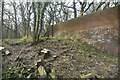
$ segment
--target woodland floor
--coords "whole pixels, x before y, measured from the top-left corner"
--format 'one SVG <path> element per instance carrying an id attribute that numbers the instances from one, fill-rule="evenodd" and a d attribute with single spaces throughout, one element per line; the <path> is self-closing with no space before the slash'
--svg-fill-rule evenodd
<path id="1" fill-rule="evenodd" d="M 2 77 L 5 78 L 25 78 L 30 75 L 31 73 L 33 78 L 40 78 L 39 74 L 38 73 L 37 68 L 34 63 L 40 59 L 43 59 L 44 62 L 44 67 L 47 68 L 51 69 L 54 68 L 58 77 L 67 78 L 80 78 L 80 77 L 89 73 L 94 72 L 100 76 L 104 78 L 113 78 L 117 77 L 118 71 L 118 58 L 107 53 L 96 49 L 85 43 L 82 43 L 78 41 L 74 41 L 69 39 L 51 38 L 45 38 L 36 44 L 32 45 L 33 44 L 29 41 L 28 43 L 27 41 L 25 42 L 13 40 L 4 40 L 3 43 L 5 50 L 9 50 L 10 51 L 10 55 L 4 55 L 2 52 L 2 67 L 3 71 Z M 49 49 L 52 56 L 47 59 L 44 59 L 42 58 L 43 54 L 39 55 L 40 51 L 45 48 L 48 49 Z M 52 57 L 53 55 L 57 55 L 58 57 L 54 59 Z"/>

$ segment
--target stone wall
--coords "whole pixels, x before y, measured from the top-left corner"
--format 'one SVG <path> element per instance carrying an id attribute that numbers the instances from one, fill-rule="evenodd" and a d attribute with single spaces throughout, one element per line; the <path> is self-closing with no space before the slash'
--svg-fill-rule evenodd
<path id="1" fill-rule="evenodd" d="M 55 25 L 54 24 L 53 30 L 54 36 L 59 37 L 66 37 L 73 38 L 79 40 L 80 40 L 89 44 L 97 48 L 98 49 L 100 49 L 108 52 L 114 55 L 117 55 L 118 51 L 118 23 L 119 25 L 118 20 L 118 15 L 120 6 L 119 6 L 105 10 L 101 11 L 91 14 L 90 14 L 86 16 L 76 18 L 59 24 Z"/>

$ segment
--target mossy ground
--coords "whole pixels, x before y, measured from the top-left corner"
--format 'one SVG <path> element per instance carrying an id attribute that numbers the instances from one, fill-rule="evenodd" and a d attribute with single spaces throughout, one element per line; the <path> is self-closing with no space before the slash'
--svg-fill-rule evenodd
<path id="1" fill-rule="evenodd" d="M 3 68 L 3 75 L 2 73 L 3 78 L 25 78 L 31 74 L 32 72 L 33 76 L 33 77 L 37 78 L 41 77 L 38 74 L 37 69 L 35 65 L 35 61 L 42 59 L 42 55 L 38 55 L 39 51 L 45 48 L 50 49 L 52 55 L 58 55 L 58 57 L 54 60 L 51 58 L 45 60 L 44 59 L 45 63 L 44 67 L 54 68 L 57 74 L 57 75 L 61 76 L 65 78 L 80 78 L 80 76 L 87 74 L 91 72 L 94 72 L 102 77 L 107 78 L 112 78 L 117 76 L 118 66 L 118 58 L 115 56 L 110 55 L 109 53 L 98 50 L 89 45 L 85 43 L 81 43 L 80 41 L 75 41 L 70 39 L 56 38 L 50 38 L 46 37 L 40 38 L 40 43 L 39 41 L 36 45 L 32 45 L 32 40 L 30 37 L 26 38 L 25 37 L 17 40 L 7 40 L 7 43 L 5 39 L 3 42 L 5 47 L 5 50 L 9 50 L 11 53 L 11 55 L 5 56 L 3 56 L 3 62 L 2 60 Z M 18 57 L 19 54 L 19 59 Z"/>

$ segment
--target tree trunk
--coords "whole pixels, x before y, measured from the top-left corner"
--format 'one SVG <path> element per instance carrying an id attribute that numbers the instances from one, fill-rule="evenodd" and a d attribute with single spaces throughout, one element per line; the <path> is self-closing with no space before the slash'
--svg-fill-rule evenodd
<path id="1" fill-rule="evenodd" d="M 14 20 L 15 24 L 15 38 L 18 38 L 18 34 L 17 21 L 17 13 L 15 4 L 13 3 L 14 12 L 15 22 Z"/>
<path id="2" fill-rule="evenodd" d="M 40 21 L 41 23 L 40 17 L 42 17 L 42 15 L 40 15 L 40 8 L 39 10 L 40 6 L 40 3 L 38 3 L 38 9 L 37 7 L 38 10 L 37 21 L 36 20 L 37 25 L 36 23 L 37 27 L 36 32 L 36 38 L 38 42 L 39 40 L 39 27 Z"/>
<path id="3" fill-rule="evenodd" d="M 36 14 L 34 2 L 32 2 L 33 9 L 34 17 L 34 21 L 33 34 L 33 43 L 36 42 L 36 37 L 35 33 L 36 25 Z"/>
<path id="4" fill-rule="evenodd" d="M 28 21 L 27 28 L 28 26 L 27 31 L 27 38 L 29 36 L 31 32 L 30 23 L 30 15 L 31 15 L 29 11 L 28 17 Z"/>
<path id="5" fill-rule="evenodd" d="M 40 29 L 38 33 L 37 40 L 38 41 L 39 41 L 40 33 L 41 33 L 43 28 L 43 24 L 44 12 L 45 11 L 48 4 L 46 3 L 44 3 L 44 5 L 41 11 L 40 20 Z"/>
<path id="6" fill-rule="evenodd" d="M 2 2 L 2 10 L 1 21 L 1 27 L 2 25 L 1 29 L 2 27 L 1 31 L 2 30 L 0 34 L 2 35 L 3 27 L 4 23 L 3 25 L 3 18 L 4 14 L 3 16 L 4 12 L 4 2 Z M 3 36 L 0 37 L 1 38 L 3 38 Z"/>
<path id="7" fill-rule="evenodd" d="M 3 26 L 3 18 L 4 14 L 3 16 L 4 10 L 4 2 L 2 2 L 2 11 L 1 20 L 2 28 Z"/>
<path id="8" fill-rule="evenodd" d="M 78 17 L 77 16 L 76 5 L 75 0 L 73 0 L 73 4 L 74 14 L 74 18 Z"/>

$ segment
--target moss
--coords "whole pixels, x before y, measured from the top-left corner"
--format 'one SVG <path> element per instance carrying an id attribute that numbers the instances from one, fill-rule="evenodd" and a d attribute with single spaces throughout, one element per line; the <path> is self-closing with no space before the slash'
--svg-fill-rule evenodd
<path id="1" fill-rule="evenodd" d="M 51 39 L 49 37 L 40 37 L 40 41 L 41 40 Z"/>
<path id="2" fill-rule="evenodd" d="M 7 68 L 2 71 L 2 77 L 5 78 L 26 78 L 30 73 L 29 69 L 32 69 L 32 67 L 28 66 L 25 67 L 21 66 L 19 67 Z"/>
<path id="3" fill-rule="evenodd" d="M 50 39 L 57 40 L 72 40 L 68 38 L 57 37 L 53 37 Z"/>
<path id="4" fill-rule="evenodd" d="M 13 68 L 9 69 L 8 67 L 7 69 L 3 70 L 2 75 L 3 78 L 17 78 L 19 75 L 15 73 L 15 69 Z"/>
<path id="5" fill-rule="evenodd" d="M 32 37 L 30 36 L 28 37 L 23 37 L 14 42 L 13 44 L 23 44 L 28 42 L 32 42 Z"/>
<path id="6" fill-rule="evenodd" d="M 5 46 L 11 44 L 10 39 L 3 39 L 2 42 L 2 46 Z"/>

